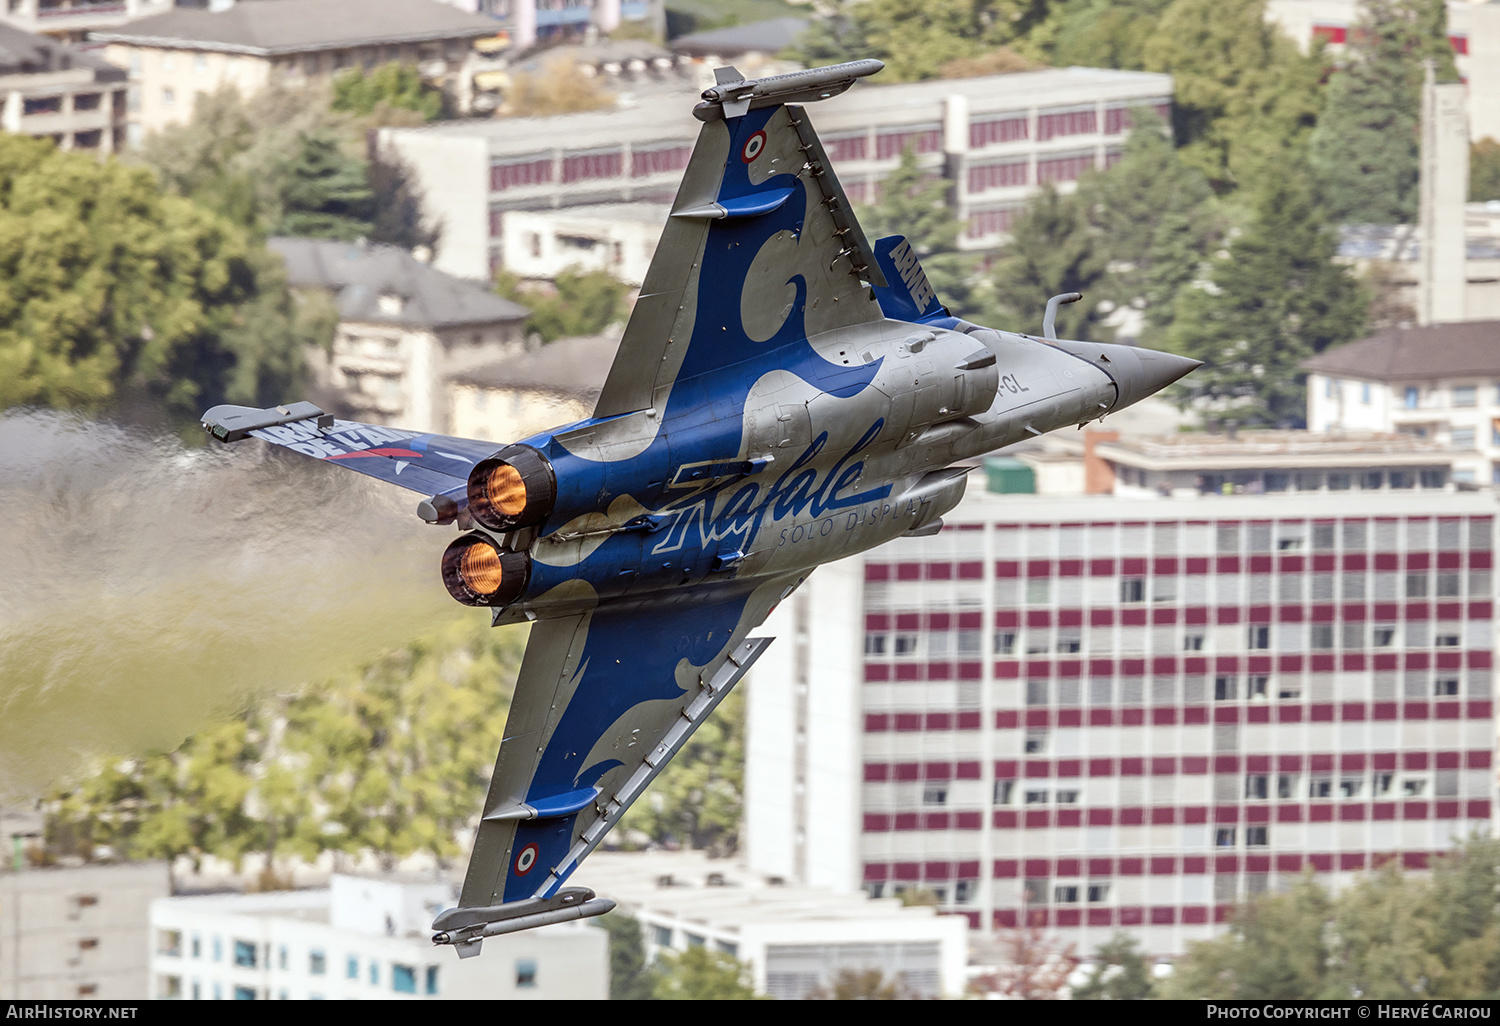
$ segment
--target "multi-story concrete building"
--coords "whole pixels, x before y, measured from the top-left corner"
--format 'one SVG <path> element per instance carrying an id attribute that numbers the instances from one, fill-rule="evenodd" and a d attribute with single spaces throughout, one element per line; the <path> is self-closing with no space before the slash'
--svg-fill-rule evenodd
<path id="1" fill-rule="evenodd" d="M 1096 69 L 1068 68 L 995 76 L 889 85 L 865 85 L 820 104 L 813 115 L 821 138 L 852 202 L 874 202 L 880 182 L 897 167 L 904 150 L 912 149 L 926 169 L 949 178 L 955 213 L 967 225 L 962 244 L 977 250 L 998 245 L 1019 208 L 1046 182 L 1067 190 L 1085 169 L 1107 167 L 1120 155 L 1136 108 L 1169 112 L 1173 81 L 1166 75 Z M 686 93 L 630 108 L 539 118 L 463 122 L 380 130 L 379 146 L 403 158 L 423 188 L 428 214 L 443 227 L 437 266 L 460 276 L 485 279 L 501 264 L 504 212 L 640 200 L 670 204 L 701 125 L 690 116 L 695 97 Z"/>
<path id="2" fill-rule="evenodd" d="M 702 852 L 657 852 L 595 853 L 586 865 L 587 885 L 615 901 L 641 923 L 648 961 L 663 952 L 705 945 L 747 964 L 755 991 L 780 999 L 802 999 L 819 993 L 830 994 L 841 971 L 878 971 L 886 983 L 899 983 L 907 995 L 921 998 L 958 997 L 963 993 L 968 931 L 961 920 L 939 915 L 930 907 L 905 908 L 893 897 L 871 900 L 864 894 L 836 894 L 760 875 L 731 860 L 710 860 Z"/>
<path id="3" fill-rule="evenodd" d="M 779 638 L 748 679 L 747 848 L 750 865 L 794 879 L 877 894 L 924 888 L 980 931 L 1038 923 L 1089 950 L 1124 928 L 1161 956 L 1218 930 L 1235 902 L 1279 887 L 1307 869 L 1335 887 L 1389 860 L 1416 869 L 1493 820 L 1494 495 L 1488 493 L 1323 491 L 1192 498 L 970 494 L 934 538 L 903 540 L 820 570 L 767 621 Z"/>
<path id="4" fill-rule="evenodd" d="M 1462 484 L 1500 483 L 1500 321 L 1470 321 L 1388 331 L 1378 336 L 1328 350 L 1302 363 L 1307 372 L 1308 426 L 1311 432 L 1399 432 L 1430 440 L 1449 449 L 1453 480 Z"/>
<path id="5" fill-rule="evenodd" d="M 171 893 L 167 863 L 148 863 L 21 869 L 0 873 L 0 996 L 10 1000 L 89 1000 L 128 1001 L 149 998 L 150 903 Z"/>
<path id="6" fill-rule="evenodd" d="M 604 335 L 559 339 L 553 343 L 451 375 L 449 389 L 448 433 L 462 437 L 511 443 L 540 431 L 590 418 L 619 347 L 621 331 L 617 329 Z"/>
<path id="7" fill-rule="evenodd" d="M 166 898 L 150 906 L 152 998 L 207 1000 L 230 999 L 388 999 L 429 1000 L 478 999 L 542 1000 L 607 998 L 609 982 L 608 939 L 604 931 L 583 923 L 570 923 L 485 940 L 482 956 L 462 961 L 432 945 L 430 924 L 436 912 L 455 903 L 454 889 L 446 882 L 412 883 L 334 875 L 329 889 Z"/>
<path id="8" fill-rule="evenodd" d="M 669 213 L 668 205 L 639 202 L 568 207 L 557 210 L 509 211 L 500 214 L 498 249 L 501 267 L 524 278 L 554 278 L 563 270 L 606 271 L 622 282 L 637 287 L 642 285 Z"/>
<path id="9" fill-rule="evenodd" d="M 398 61 L 416 64 L 426 78 L 458 91 L 461 105 L 467 101 L 468 76 L 464 73 L 473 41 L 495 35 L 495 21 L 431 0 L 247 0 L 203 9 L 173 8 L 112 29 L 91 32 L 90 40 L 103 44 L 106 59 L 128 70 L 131 84 L 129 127 L 134 138 L 191 119 L 198 93 L 211 93 L 227 85 L 248 96 L 273 83 L 296 88 L 348 69 Z"/>
<path id="10" fill-rule="evenodd" d="M 7 25 L 0 25 L 0 128 L 11 133 L 51 139 L 62 149 L 93 151 L 106 154 L 119 150 L 125 142 L 126 128 L 127 85 L 124 72 L 92 53 L 80 52 L 47 36 L 33 34 Z"/>
<path id="11" fill-rule="evenodd" d="M 272 238 L 268 246 L 283 257 L 292 288 L 321 291 L 332 297 L 340 317 L 331 349 L 311 351 L 309 360 L 319 400 L 333 413 L 365 422 L 448 433 L 450 379 L 457 373 L 521 352 L 525 319 L 529 311 L 469 281 L 458 280 L 431 267 L 397 247 L 314 239 Z"/>

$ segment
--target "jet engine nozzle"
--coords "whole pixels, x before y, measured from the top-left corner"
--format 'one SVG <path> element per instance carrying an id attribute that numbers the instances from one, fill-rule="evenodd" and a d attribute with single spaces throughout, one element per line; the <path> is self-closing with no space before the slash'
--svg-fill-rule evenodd
<path id="1" fill-rule="evenodd" d="M 556 475 L 549 461 L 538 451 L 528 446 L 513 445 L 480 462 L 469 475 L 467 491 L 469 513 L 477 523 L 492 530 L 503 532 L 540 525 L 552 511 L 557 492 Z"/>
<path id="2" fill-rule="evenodd" d="M 461 537 L 449 545 L 442 556 L 441 571 L 444 585 L 455 599 L 465 605 L 491 607 L 509 605 L 524 593 L 530 576 L 531 564 L 530 557 L 524 553 L 498 549 L 490 538 L 476 532 Z"/>

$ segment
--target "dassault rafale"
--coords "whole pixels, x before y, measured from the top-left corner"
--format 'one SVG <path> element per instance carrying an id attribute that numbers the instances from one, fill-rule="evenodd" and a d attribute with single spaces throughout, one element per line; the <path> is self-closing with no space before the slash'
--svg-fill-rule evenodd
<path id="1" fill-rule="evenodd" d="M 964 493 L 966 473 L 954 463 L 1059 428 L 1096 421 L 1162 389 L 1199 365 L 1195 360 L 1127 346 L 1058 340 L 1052 326 L 1061 295 L 1048 304 L 1041 337 L 983 327 L 952 317 L 934 294 L 910 244 L 899 235 L 868 243 L 802 104 L 835 96 L 883 66 L 868 60 L 753 80 L 724 67 L 693 112 L 703 124 L 666 225 L 592 418 L 505 445 L 343 421 L 304 401 L 265 410 L 221 405 L 203 415 L 204 427 L 223 443 L 251 437 L 421 493 L 418 516 L 462 531 L 440 557 L 442 583 L 459 603 L 491 609 L 494 625 L 533 623 L 458 906 L 436 917 L 434 942 L 478 955 L 483 937 L 606 912 L 613 903 L 567 881 L 771 642 L 749 634 L 819 565 L 899 538 L 934 534 Z"/>

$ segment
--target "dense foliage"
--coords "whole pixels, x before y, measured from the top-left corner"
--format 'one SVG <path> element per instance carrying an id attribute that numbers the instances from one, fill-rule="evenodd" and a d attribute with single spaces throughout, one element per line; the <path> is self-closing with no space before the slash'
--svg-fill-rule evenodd
<path id="1" fill-rule="evenodd" d="M 497 276 L 496 291 L 501 295 L 530 309 L 525 328 L 528 334 L 536 334 L 545 344 L 561 338 L 601 334 L 609 325 L 624 320 L 628 312 L 625 300 L 630 288 L 605 271 L 586 271 L 570 268 L 559 273 L 549 289 L 545 284 L 524 282 L 516 275 L 503 271 Z"/>
<path id="2" fill-rule="evenodd" d="M 1308 877 L 1284 894 L 1259 899 L 1239 909 L 1226 936 L 1193 945 L 1159 988 L 1159 996 L 1174 998 L 1256 1000 L 1334 999 L 1397 1000 L 1430 999 L 1495 999 L 1500 993 L 1500 841 L 1475 838 L 1434 865 L 1430 875 L 1403 875 L 1393 862 L 1332 897 Z"/>
<path id="3" fill-rule="evenodd" d="M 265 406 L 293 390 L 302 372 L 302 347 L 310 341 L 279 265 L 241 225 L 181 198 L 163 195 L 150 172 L 88 155 L 58 152 L 50 142 L 0 135 L 0 232 L 8 242 L 0 253 L 0 407 L 27 404 L 92 409 L 139 398 L 184 419 L 221 400 Z"/>

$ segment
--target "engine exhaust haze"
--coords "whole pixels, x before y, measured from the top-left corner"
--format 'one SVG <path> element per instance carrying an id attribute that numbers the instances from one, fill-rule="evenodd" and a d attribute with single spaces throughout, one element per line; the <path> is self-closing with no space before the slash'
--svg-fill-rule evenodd
<path id="1" fill-rule="evenodd" d="M 125 756 L 174 745 L 213 716 L 234 710 L 255 694 L 299 689 L 453 621 L 456 612 L 436 570 L 447 534 L 417 521 L 403 495 L 356 475 L 330 474 L 306 460 L 261 447 L 187 449 L 176 439 L 50 412 L 18 412 L 0 417 L 0 616 L 0 799 L 36 797 L 56 780 L 78 771 L 88 756 Z"/>

